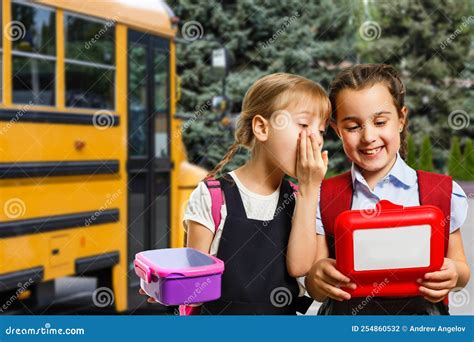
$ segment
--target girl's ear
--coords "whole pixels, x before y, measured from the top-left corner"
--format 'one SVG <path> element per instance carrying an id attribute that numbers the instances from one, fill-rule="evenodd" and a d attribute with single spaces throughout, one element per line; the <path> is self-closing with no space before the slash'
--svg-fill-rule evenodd
<path id="1" fill-rule="evenodd" d="M 261 141 L 262 142 L 266 141 L 268 139 L 269 127 L 269 122 L 263 116 L 259 115 L 255 115 L 252 119 L 252 129 L 253 133 L 257 140 Z"/>
<path id="2" fill-rule="evenodd" d="M 407 119 L 408 113 L 408 108 L 405 106 L 404 105 L 401 109 L 401 114 L 399 118 L 400 124 L 400 130 L 402 130 L 405 125 Z"/>
<path id="3" fill-rule="evenodd" d="M 330 121 L 329 123 L 332 128 L 341 140 L 341 138 L 340 132 L 335 121 L 331 120 Z"/>

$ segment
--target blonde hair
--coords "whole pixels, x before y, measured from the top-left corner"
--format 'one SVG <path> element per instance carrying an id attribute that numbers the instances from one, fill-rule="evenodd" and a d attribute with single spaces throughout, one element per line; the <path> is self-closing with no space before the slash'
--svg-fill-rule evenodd
<path id="1" fill-rule="evenodd" d="M 252 150 L 255 143 L 252 127 L 252 120 L 256 115 L 260 115 L 269 121 L 275 111 L 283 110 L 293 103 L 306 104 L 311 113 L 317 113 L 325 122 L 331 114 L 331 104 L 325 91 L 319 84 L 301 76 L 285 73 L 275 73 L 263 77 L 257 80 L 248 90 L 243 100 L 241 113 L 238 119 L 235 134 L 235 141 L 229 148 L 222 160 L 217 164 L 213 170 L 208 173 L 207 177 L 215 177 L 222 169 L 226 164 L 230 162 L 240 147 L 242 147 Z"/>

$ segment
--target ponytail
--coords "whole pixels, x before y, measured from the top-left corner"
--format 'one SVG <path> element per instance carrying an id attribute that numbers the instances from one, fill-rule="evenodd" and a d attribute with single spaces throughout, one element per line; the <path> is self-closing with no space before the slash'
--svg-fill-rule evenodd
<path id="1" fill-rule="evenodd" d="M 212 170 L 207 174 L 206 178 L 215 178 L 218 173 L 222 170 L 222 168 L 232 160 L 238 150 L 239 150 L 240 144 L 236 142 L 234 142 L 229 148 L 221 161 L 215 166 L 213 170 Z"/>

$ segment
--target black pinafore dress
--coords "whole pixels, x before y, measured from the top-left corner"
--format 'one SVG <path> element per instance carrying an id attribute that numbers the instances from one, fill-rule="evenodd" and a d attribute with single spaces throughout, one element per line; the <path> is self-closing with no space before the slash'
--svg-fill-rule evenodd
<path id="1" fill-rule="evenodd" d="M 202 305 L 201 315 L 295 315 L 297 311 L 304 313 L 314 300 L 307 297 L 298 297 L 299 289 L 296 279 L 288 274 L 286 264 L 286 253 L 291 227 L 291 221 L 295 204 L 293 192 L 290 184 L 285 179 L 281 184 L 278 203 L 274 218 L 270 221 L 262 221 L 247 218 L 241 197 L 237 186 L 229 174 L 219 178 L 225 198 L 227 209 L 227 214 L 217 254 L 218 258 L 225 262 L 225 270 L 222 277 L 222 295 L 220 299 Z"/>

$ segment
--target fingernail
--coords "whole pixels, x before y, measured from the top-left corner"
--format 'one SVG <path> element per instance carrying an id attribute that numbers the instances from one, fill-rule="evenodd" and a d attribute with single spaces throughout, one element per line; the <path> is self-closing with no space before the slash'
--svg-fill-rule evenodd
<path id="1" fill-rule="evenodd" d="M 423 282 L 422 281 L 422 279 L 418 278 L 417 281 L 419 283 Z"/>

